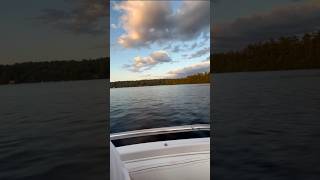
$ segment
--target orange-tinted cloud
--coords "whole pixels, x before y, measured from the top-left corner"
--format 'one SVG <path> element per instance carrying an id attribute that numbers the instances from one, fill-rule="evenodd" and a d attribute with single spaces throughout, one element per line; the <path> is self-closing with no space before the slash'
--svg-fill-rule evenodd
<path id="1" fill-rule="evenodd" d="M 210 18 L 210 6 L 209 1 L 184 1 L 179 9 L 175 11 L 172 9 L 169 1 L 123 1 L 125 2 L 114 3 L 113 8 L 122 12 L 123 14 L 120 19 L 122 28 L 124 29 L 125 33 L 120 36 L 117 42 L 124 47 L 129 48 L 148 46 L 153 43 L 161 43 L 173 40 L 180 40 L 184 41 L 192 39 L 198 36 L 205 30 L 209 30 Z"/>

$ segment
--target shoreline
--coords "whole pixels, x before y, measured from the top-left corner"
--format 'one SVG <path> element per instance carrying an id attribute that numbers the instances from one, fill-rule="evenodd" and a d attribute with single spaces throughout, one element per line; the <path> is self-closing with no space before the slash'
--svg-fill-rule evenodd
<path id="1" fill-rule="evenodd" d="M 5 84 L 0 84 L 0 88 L 2 86 L 11 86 L 20 85 L 24 85 L 29 84 L 27 85 L 36 84 L 40 84 L 55 83 L 71 82 L 87 81 L 100 80 L 110 80 L 107 78 L 99 78 L 95 79 L 87 79 L 71 80 L 66 80 L 50 81 L 45 81 L 33 82 L 29 82 L 15 83 L 9 84 L 11 83 Z"/>
<path id="2" fill-rule="evenodd" d="M 209 85 L 211 83 L 209 82 L 205 82 L 207 83 L 202 82 L 200 83 L 192 83 L 176 84 L 167 84 L 153 85 L 137 86 L 120 87 L 110 87 L 110 89 L 114 89 L 129 88 L 133 88 L 146 87 L 161 86 L 167 86 L 182 85 L 201 85 L 201 84 L 205 85 Z"/>

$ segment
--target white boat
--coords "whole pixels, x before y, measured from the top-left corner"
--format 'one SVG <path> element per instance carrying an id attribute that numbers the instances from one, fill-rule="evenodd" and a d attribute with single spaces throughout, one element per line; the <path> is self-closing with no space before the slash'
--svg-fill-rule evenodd
<path id="1" fill-rule="evenodd" d="M 112 141 L 141 137 L 145 138 L 146 137 L 157 135 L 181 133 L 199 131 L 210 131 L 210 125 L 206 124 L 195 124 L 193 125 L 179 126 L 159 128 L 147 129 L 111 134 L 110 137 L 110 174 L 111 180 L 210 180 L 210 137 L 169 140 L 165 140 L 127 145 L 116 147 L 113 145 Z"/>

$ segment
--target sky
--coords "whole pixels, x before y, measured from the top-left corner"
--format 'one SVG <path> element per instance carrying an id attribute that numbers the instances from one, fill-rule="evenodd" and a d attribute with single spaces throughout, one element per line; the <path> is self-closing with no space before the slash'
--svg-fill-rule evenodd
<path id="1" fill-rule="evenodd" d="M 79 60 L 86 58 L 97 58 L 107 56 L 108 26 L 107 20 L 108 16 L 108 0 L 30 0 L 26 1 L 22 0 L 2 0 L 0 8 L 0 20 L 1 24 L 0 33 L 0 64 L 9 64 L 30 61 L 72 60 L 70 59 Z"/>
<path id="2" fill-rule="evenodd" d="M 320 29 L 320 0 L 213 0 L 213 27 L 211 31 L 211 41 L 209 31 L 209 21 L 210 11 L 208 1 L 141 1 L 135 1 L 83 0 L 30 0 L 26 1 L 16 0 L 2 0 L 0 8 L 0 20 L 1 24 L 0 33 L 0 64 L 10 64 L 29 61 L 72 60 L 80 60 L 86 58 L 95 58 L 109 56 L 107 43 L 111 42 L 111 81 L 147 79 L 170 77 L 181 77 L 194 73 L 208 70 L 210 41 L 213 43 L 213 52 L 222 52 L 240 49 L 251 43 L 262 41 L 283 36 L 299 35 Z M 111 23 L 109 25 L 109 15 Z"/>
<path id="3" fill-rule="evenodd" d="M 236 0 L 217 0 L 214 2 L 213 15 L 214 22 L 212 32 L 213 52 L 226 52 L 232 50 L 238 50 L 245 47 L 246 45 L 257 42 L 269 40 L 271 38 L 276 39 L 283 36 L 303 35 L 303 34 L 320 30 L 320 0 Z"/>
<path id="4" fill-rule="evenodd" d="M 148 0 L 139 1 L 111 1 L 110 8 L 110 82 L 117 81 L 167 78 L 178 78 L 202 72 L 209 72 L 210 62 L 209 58 L 210 52 L 210 1 L 146 1 Z"/>

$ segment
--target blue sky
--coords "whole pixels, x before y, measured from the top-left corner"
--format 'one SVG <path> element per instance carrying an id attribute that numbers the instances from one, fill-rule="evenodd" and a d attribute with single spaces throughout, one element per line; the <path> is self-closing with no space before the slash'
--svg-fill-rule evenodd
<path id="1" fill-rule="evenodd" d="M 209 27 L 210 23 L 208 14 L 210 13 L 209 2 L 204 1 L 200 2 L 196 1 L 192 2 L 174 1 L 134 1 L 130 2 L 124 1 L 111 1 L 110 12 L 110 42 L 111 46 L 110 53 L 110 75 L 111 81 L 117 81 L 182 77 L 200 72 L 209 71 L 209 63 L 208 63 L 210 44 L 210 40 Z M 202 18 L 202 22 L 191 33 L 189 26 L 190 21 L 199 21 L 197 18 Z M 201 14 L 195 18 L 190 18 L 194 10 Z M 184 12 L 183 16 L 178 16 L 178 11 Z M 202 12 L 199 11 L 195 8 L 201 8 Z M 122 45 L 120 39 L 123 39 L 124 43 Z M 135 36 L 140 37 L 135 40 Z M 138 62 L 143 62 L 140 66 Z M 163 19 L 160 17 L 168 17 Z M 162 23 L 153 20 L 158 20 Z M 132 14 L 138 14 L 137 16 Z M 175 22 L 179 20 L 179 23 Z"/>

